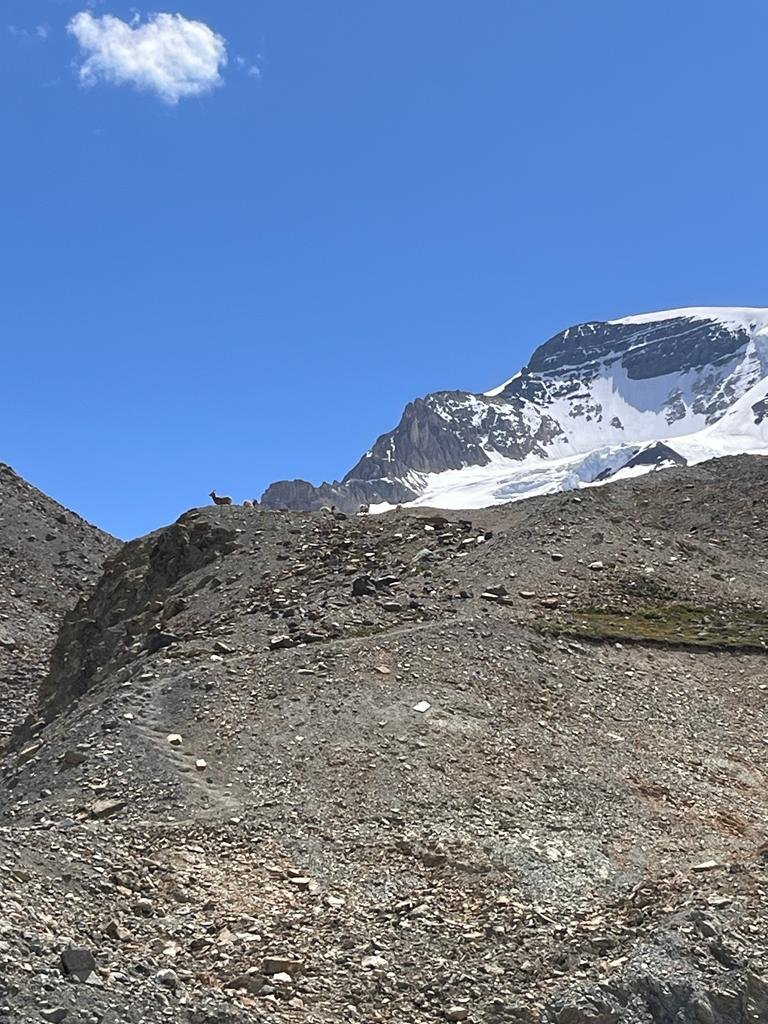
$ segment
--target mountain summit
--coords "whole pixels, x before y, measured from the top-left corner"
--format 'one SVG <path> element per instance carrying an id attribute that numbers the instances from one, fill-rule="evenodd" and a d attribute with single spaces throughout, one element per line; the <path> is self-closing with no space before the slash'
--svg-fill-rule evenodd
<path id="1" fill-rule="evenodd" d="M 574 488 L 672 465 L 692 464 L 717 456 L 746 453 L 768 453 L 768 308 L 694 308 L 658 312 L 568 327 L 535 350 L 528 364 L 498 387 L 483 394 L 441 390 L 409 403 L 396 429 L 382 435 L 342 480 L 315 486 L 303 480 L 274 482 L 265 492 L 261 503 L 270 508 L 314 509 L 328 503 L 352 512 L 363 502 L 384 507 L 400 503 L 456 508 L 482 507 L 529 496 Z"/>

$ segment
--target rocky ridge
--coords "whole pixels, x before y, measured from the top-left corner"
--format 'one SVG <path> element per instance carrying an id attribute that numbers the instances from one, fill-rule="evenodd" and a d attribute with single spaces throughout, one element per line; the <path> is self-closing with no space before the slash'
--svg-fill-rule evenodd
<path id="1" fill-rule="evenodd" d="M 744 456 L 469 514 L 416 509 L 365 518 L 229 507 L 190 511 L 175 524 L 112 553 L 96 586 L 66 617 L 37 706 L 5 759 L 0 817 L 0 1009 L 10 1020 L 235 1022 L 451 1021 L 565 1024 L 735 1024 L 768 1016 L 766 731 L 768 611 L 766 607 L 768 462 Z"/>
<path id="2" fill-rule="evenodd" d="M 32 706 L 36 693 L 48 669 L 48 660 L 62 617 L 95 582 L 107 555 L 119 547 L 119 542 L 86 522 L 27 483 L 8 466 L 0 463 L 0 747 L 7 737 L 13 724 Z"/>

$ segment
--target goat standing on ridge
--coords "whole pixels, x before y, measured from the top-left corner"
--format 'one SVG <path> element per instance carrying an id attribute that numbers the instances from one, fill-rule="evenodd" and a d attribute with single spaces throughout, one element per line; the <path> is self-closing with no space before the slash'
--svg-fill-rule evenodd
<path id="1" fill-rule="evenodd" d="M 218 506 L 231 505 L 233 504 L 231 497 L 225 496 L 220 496 L 216 494 L 215 490 L 210 491 L 210 496 L 213 500 L 214 504 Z"/>

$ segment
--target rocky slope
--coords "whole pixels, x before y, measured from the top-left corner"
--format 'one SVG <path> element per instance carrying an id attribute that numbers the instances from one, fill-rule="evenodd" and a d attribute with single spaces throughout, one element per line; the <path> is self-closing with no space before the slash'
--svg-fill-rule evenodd
<path id="1" fill-rule="evenodd" d="M 740 457 L 473 513 L 396 512 L 356 518 L 231 507 L 192 511 L 173 526 L 127 545 L 109 559 L 99 585 L 66 618 L 37 707 L 4 764 L 0 827 L 0 1011 L 8 1020 L 235 1022 L 523 1022 L 527 1024 L 734 1024 L 768 1019 L 768 875 L 765 701 L 767 690 L 768 459 Z"/>
<path id="2" fill-rule="evenodd" d="M 281 481 L 268 488 L 261 501 L 269 508 L 316 509 L 327 503 L 352 512 L 362 503 L 391 504 L 414 502 L 439 507 L 482 507 L 520 497 L 572 488 L 653 465 L 641 456 L 648 443 L 664 442 L 674 450 L 673 463 L 694 463 L 720 455 L 768 452 L 768 309 L 683 309 L 567 328 L 536 350 L 523 370 L 489 393 L 438 392 L 409 403 L 397 428 L 381 437 L 342 481 L 315 487 L 305 481 Z"/>
<path id="3" fill-rule="evenodd" d="M 31 706 L 48 667 L 48 657 L 63 615 L 98 578 L 105 558 L 119 546 L 118 542 L 89 524 L 24 481 L 9 467 L 0 463 L 0 747 L 6 739 L 12 725 Z"/>

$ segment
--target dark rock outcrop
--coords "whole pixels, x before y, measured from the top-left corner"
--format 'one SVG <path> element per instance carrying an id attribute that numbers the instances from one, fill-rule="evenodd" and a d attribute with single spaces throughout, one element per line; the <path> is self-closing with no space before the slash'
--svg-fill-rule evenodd
<path id="1" fill-rule="evenodd" d="M 768 396 L 753 405 L 752 410 L 754 414 L 756 426 L 760 424 L 768 417 Z"/>
<path id="2" fill-rule="evenodd" d="M 235 545 L 235 532 L 194 510 L 186 514 L 172 526 L 127 544 L 105 564 L 103 575 L 94 591 L 67 615 L 52 654 L 50 670 L 40 689 L 41 706 L 37 717 L 48 718 L 74 701 L 99 681 L 100 675 L 107 666 L 112 670 L 138 649 L 156 650 L 169 645 L 171 634 L 163 626 L 180 608 L 178 593 L 167 601 L 169 592 L 178 581 L 230 551 Z"/>
<path id="3" fill-rule="evenodd" d="M 638 467 L 656 467 L 664 465 L 687 466 L 687 460 L 668 445 L 658 442 L 642 449 L 621 468 L 628 469 Z"/>
<path id="4" fill-rule="evenodd" d="M 732 356 L 747 344 L 749 337 L 742 329 L 729 329 L 714 321 L 681 318 L 642 325 L 631 323 L 588 323 L 569 328 L 555 336 L 535 351 L 524 374 L 559 374 L 572 367 L 596 367 L 607 356 L 621 362 L 629 378 L 640 380 L 675 373 L 684 373 L 694 368 L 718 363 Z M 516 394 L 514 380 L 501 394 Z"/>

